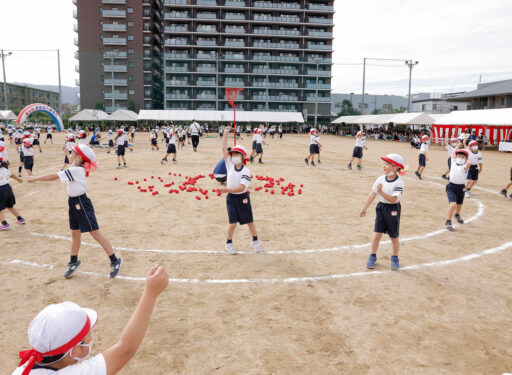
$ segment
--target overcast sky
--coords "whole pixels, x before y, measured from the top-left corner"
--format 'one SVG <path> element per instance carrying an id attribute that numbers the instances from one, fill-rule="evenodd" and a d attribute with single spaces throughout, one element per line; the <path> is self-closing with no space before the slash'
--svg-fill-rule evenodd
<path id="1" fill-rule="evenodd" d="M 504 0 L 335 0 L 335 29 L 333 79 L 332 87 L 334 92 L 360 93 L 362 89 L 362 62 L 364 57 L 411 59 L 420 61 L 413 71 L 413 92 L 454 92 L 474 89 L 481 76 L 482 82 L 512 78 L 512 1 Z M 79 74 L 74 72 L 76 66 L 73 25 L 76 21 L 71 14 L 74 8 L 71 0 L 1 0 L 0 49 L 61 49 L 62 85 L 74 86 Z M 58 84 L 56 53 L 44 52 L 14 52 L 6 61 L 7 81 L 40 84 Z M 408 69 L 403 62 L 389 63 L 369 60 L 366 77 L 368 93 L 406 95 L 408 87 Z M 377 65 L 393 65 L 385 68 Z"/>

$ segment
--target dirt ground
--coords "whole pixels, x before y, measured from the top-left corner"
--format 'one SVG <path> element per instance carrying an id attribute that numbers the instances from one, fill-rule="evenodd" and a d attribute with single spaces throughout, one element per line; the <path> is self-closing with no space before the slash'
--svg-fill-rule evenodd
<path id="1" fill-rule="evenodd" d="M 512 243 L 484 255 L 480 253 L 511 241 L 512 201 L 495 194 L 510 180 L 511 154 L 483 151 L 484 169 L 477 186 L 488 190 L 475 190 L 476 197 L 465 200 L 462 217 L 474 220 L 450 233 L 443 230 L 448 204 L 441 175 L 446 168 L 447 152 L 432 145 L 424 182 L 414 178 L 418 152 L 407 144 L 368 140 L 363 171 L 347 170 L 355 139 L 322 135 L 322 165 L 308 168 L 303 161 L 310 145 L 308 136 L 287 136 L 267 140 L 263 165 L 248 165 L 253 175 L 285 178 L 283 184 L 303 185 L 302 195 L 281 195 L 278 185 L 274 195 L 253 189 L 265 183 L 253 178 L 250 191 L 255 220 L 265 253 L 255 255 L 251 249 L 248 228 L 238 228 L 233 239 L 236 248 L 244 253 L 232 257 L 223 252 L 227 222 L 225 198 L 210 192 L 219 185 L 207 176 L 221 157 L 219 137 L 203 138 L 196 154 L 189 145 L 178 151 L 178 164 L 159 164 L 164 151 L 150 151 L 148 134 L 136 133 L 134 152 L 127 152 L 128 168 L 117 170 L 115 156 L 98 149 L 100 168 L 89 177 L 88 195 L 93 201 L 101 231 L 109 238 L 125 261 L 120 275 L 128 278 L 108 279 L 108 259 L 100 248 L 84 245 L 81 250 L 82 272 L 67 281 L 63 277 L 69 257 L 69 238 L 66 185 L 59 182 L 13 183 L 18 209 L 27 220 L 25 227 L 15 225 L 11 214 L 6 215 L 14 229 L 0 233 L 0 281 L 1 301 L 0 346 L 5 349 L 0 372 L 9 373 L 16 367 L 18 351 L 28 347 L 26 330 L 32 318 L 47 304 L 69 300 L 98 311 L 99 320 L 94 332 L 95 354 L 115 343 L 134 309 L 144 285 L 140 280 L 154 262 L 164 264 L 173 280 L 159 300 L 142 347 L 121 374 L 421 374 L 499 374 L 512 370 L 512 278 L 509 265 L 512 261 Z M 382 173 L 380 157 L 391 152 L 401 153 L 410 167 L 402 200 L 401 237 L 401 272 L 389 272 L 391 249 L 389 242 L 381 245 L 376 271 L 366 271 L 365 264 L 369 250 L 372 235 L 375 202 L 363 220 L 358 215 L 376 177 Z M 43 154 L 36 153 L 34 174 L 54 173 L 62 167 L 64 134 L 56 134 L 53 145 L 43 145 Z M 206 175 L 195 186 L 209 190 L 208 199 L 195 200 L 196 193 L 169 194 L 164 184 L 175 182 L 174 189 L 183 182 L 185 176 Z M 141 193 L 128 181 L 154 186 L 160 194 Z M 16 171 L 18 158 L 13 145 L 8 145 L 12 172 Z M 83 242 L 95 243 L 89 235 L 83 235 Z M 251 138 L 244 138 L 241 143 L 250 148 Z M 34 265 L 13 263 L 17 259 Z"/>

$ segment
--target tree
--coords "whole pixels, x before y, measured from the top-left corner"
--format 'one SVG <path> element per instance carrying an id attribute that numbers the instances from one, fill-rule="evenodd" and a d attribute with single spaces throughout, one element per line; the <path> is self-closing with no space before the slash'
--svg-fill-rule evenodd
<path id="1" fill-rule="evenodd" d="M 374 109 L 371 114 L 373 115 L 377 115 L 382 114 L 382 110 L 380 109 Z"/>
<path id="2" fill-rule="evenodd" d="M 100 110 L 104 111 L 105 109 L 104 104 L 100 102 L 97 102 L 94 107 L 94 109 L 99 110 Z"/>
<path id="3" fill-rule="evenodd" d="M 129 99 L 127 106 L 127 109 L 131 111 L 136 112 L 136 108 L 135 103 L 133 100 L 134 99 Z"/>
<path id="4" fill-rule="evenodd" d="M 342 108 L 338 115 L 339 116 L 359 115 L 361 114 L 360 111 L 354 108 L 350 100 L 344 99 L 341 104 L 341 108 Z"/>

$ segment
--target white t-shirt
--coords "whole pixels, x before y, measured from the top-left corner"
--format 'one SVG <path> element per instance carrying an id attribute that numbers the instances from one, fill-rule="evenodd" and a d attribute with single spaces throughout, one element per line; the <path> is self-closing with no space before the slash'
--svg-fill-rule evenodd
<path id="1" fill-rule="evenodd" d="M 469 149 L 468 150 L 467 150 L 469 154 L 468 160 L 468 163 L 471 165 L 477 165 L 481 163 L 482 163 L 482 156 L 480 151 L 479 150 L 476 154 L 474 153 Z"/>
<path id="2" fill-rule="evenodd" d="M 57 371 L 46 369 L 33 369 L 30 373 L 30 375 L 106 375 L 107 373 L 106 363 L 102 353 L 89 359 L 76 364 Z M 18 368 L 11 374 L 14 375 L 21 375 L 25 367 L 25 365 Z"/>
<path id="3" fill-rule="evenodd" d="M 183 128 L 180 133 L 180 137 L 185 137 L 186 136 L 186 132 Z"/>
<path id="4" fill-rule="evenodd" d="M 230 193 L 233 194 L 242 194 L 246 192 L 249 186 L 251 181 L 251 177 L 249 169 L 245 165 L 239 170 L 236 169 L 231 156 L 229 156 L 225 161 L 227 172 L 227 188 L 237 188 L 241 185 L 244 185 L 245 187 L 244 191 L 239 193 Z"/>
<path id="5" fill-rule="evenodd" d="M 381 195 L 377 192 L 377 186 L 382 183 L 382 191 L 387 194 L 393 196 L 398 196 L 398 202 L 400 202 L 403 191 L 405 185 L 403 179 L 398 175 L 394 180 L 390 181 L 386 175 L 381 175 L 383 176 L 378 177 L 374 184 L 372 188 L 373 192 L 377 193 L 380 202 L 388 204 L 393 204 L 387 200 Z"/>
<path id="6" fill-rule="evenodd" d="M 23 141 L 21 149 L 24 156 L 33 156 L 34 154 L 34 148 L 32 147 L 33 141 L 33 139 L 31 138 L 25 138 Z M 30 147 L 26 147 L 25 145 L 26 141 L 28 143 L 30 143 Z"/>
<path id="7" fill-rule="evenodd" d="M 454 147 L 450 145 L 452 144 L 448 144 L 445 146 L 445 150 L 446 149 L 448 153 L 448 157 L 451 158 L 452 156 L 452 155 L 454 148 Z"/>
<path id="8" fill-rule="evenodd" d="M 356 138 L 355 147 L 361 147 L 361 148 L 365 147 L 365 137 L 358 137 Z"/>
<path id="9" fill-rule="evenodd" d="M 0 186 L 6 185 L 9 184 L 9 178 L 11 175 L 11 173 L 9 169 L 5 168 L 0 168 Z"/>
<path id="10" fill-rule="evenodd" d="M 311 137 L 310 144 L 316 144 L 320 143 L 320 137 L 315 135 L 312 135 Z"/>
<path id="11" fill-rule="evenodd" d="M 420 149 L 420 153 L 423 153 L 424 154 L 428 152 L 429 148 L 429 147 L 428 143 L 421 143 Z"/>
<path id="12" fill-rule="evenodd" d="M 124 145 L 124 144 L 126 140 L 126 136 L 124 132 L 123 134 L 118 136 L 116 141 L 116 145 Z"/>
<path id="13" fill-rule="evenodd" d="M 71 166 L 71 167 L 57 173 L 62 183 L 63 182 L 67 182 L 67 187 L 69 197 L 76 197 L 85 194 L 87 190 L 87 186 L 86 175 L 84 168 L 82 167 Z"/>
<path id="14" fill-rule="evenodd" d="M 48 130 L 48 134 L 52 134 L 53 130 L 53 128 L 52 127 L 48 127 L 47 132 Z"/>
<path id="15" fill-rule="evenodd" d="M 255 137 L 256 143 L 261 144 L 263 140 L 263 134 L 262 136 L 263 132 L 261 131 L 259 131 L 256 135 Z"/>
<path id="16" fill-rule="evenodd" d="M 150 139 L 156 139 L 157 136 L 155 132 L 151 132 L 150 137 Z"/>
<path id="17" fill-rule="evenodd" d="M 201 130 L 201 127 L 197 122 L 193 122 L 190 127 L 189 129 L 191 133 L 191 135 L 199 135 Z"/>
<path id="18" fill-rule="evenodd" d="M 175 132 L 173 130 L 169 130 L 167 134 L 169 141 L 170 144 L 175 144 L 176 139 Z"/>
<path id="19" fill-rule="evenodd" d="M 7 161 L 8 160 L 8 156 L 7 151 L 2 151 L 4 152 L 0 152 L 0 159 L 1 157 L 3 161 Z"/>
<path id="20" fill-rule="evenodd" d="M 456 158 L 452 158 L 451 163 L 451 167 L 449 177 L 449 181 L 454 184 L 457 184 L 462 185 L 466 183 L 467 176 L 468 172 L 469 171 L 465 169 L 465 164 L 459 166 L 456 162 Z"/>
<path id="21" fill-rule="evenodd" d="M 70 152 L 72 152 L 76 144 L 74 143 L 76 142 L 70 141 L 66 141 L 65 144 L 65 148 Z"/>
<path id="22" fill-rule="evenodd" d="M 22 133 L 20 129 L 16 129 L 13 135 L 14 138 L 20 138 L 22 137 Z"/>
<path id="23" fill-rule="evenodd" d="M 110 140 L 108 141 L 113 140 L 113 134 L 114 133 L 110 132 L 108 134 L 108 140 Z"/>

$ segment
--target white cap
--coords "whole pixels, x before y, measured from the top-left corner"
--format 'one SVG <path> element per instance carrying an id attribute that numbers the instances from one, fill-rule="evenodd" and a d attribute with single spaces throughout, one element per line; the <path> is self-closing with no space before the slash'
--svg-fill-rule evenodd
<path id="1" fill-rule="evenodd" d="M 86 162 L 93 163 L 97 160 L 96 156 L 94 152 L 89 146 L 80 144 L 79 145 L 75 145 L 74 149 L 82 158 Z"/>
<path id="2" fill-rule="evenodd" d="M 245 157 L 247 156 L 247 152 L 244 146 L 240 145 L 236 145 L 238 146 L 235 146 L 231 149 L 230 154 L 232 154 L 234 152 L 241 153 Z"/>
<path id="3" fill-rule="evenodd" d="M 90 331 L 97 322 L 97 313 L 91 309 L 82 308 L 75 303 L 71 302 L 63 302 L 63 303 L 48 305 L 31 321 L 28 331 L 29 344 L 40 353 L 47 353 L 52 351 L 65 345 L 71 341 L 83 330 L 88 318 L 90 322 Z"/>
<path id="4" fill-rule="evenodd" d="M 386 156 L 381 158 L 384 161 L 388 163 L 398 167 L 402 169 L 404 169 L 404 160 L 401 155 L 397 154 L 387 154 Z"/>

